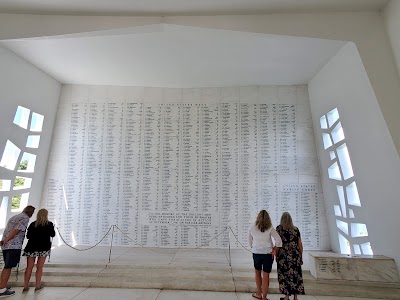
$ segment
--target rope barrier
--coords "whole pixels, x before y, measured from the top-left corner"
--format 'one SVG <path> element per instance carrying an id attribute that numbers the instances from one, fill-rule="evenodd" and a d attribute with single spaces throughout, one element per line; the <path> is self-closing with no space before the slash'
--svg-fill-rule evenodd
<path id="1" fill-rule="evenodd" d="M 68 244 L 65 240 L 61 234 L 61 233 L 58 227 L 56 227 L 56 228 L 61 239 L 64 243 L 64 244 L 73 249 L 79 251 L 86 251 L 91 249 L 99 245 L 105 238 L 109 233 L 111 229 L 112 229 L 114 225 L 112 225 L 107 232 L 100 241 L 93 246 L 90 247 L 85 249 L 79 249 Z"/>
<path id="2" fill-rule="evenodd" d="M 112 225 L 108 230 L 104 236 L 96 244 L 85 249 L 79 249 L 68 244 L 63 237 L 58 227 L 56 227 L 59 236 L 66 246 L 77 251 L 87 251 L 99 245 L 109 234 L 112 228 L 112 235 L 108 262 L 102 270 L 97 273 L 96 280 L 102 272 L 106 269 L 111 262 L 112 246 L 113 248 L 114 230 L 115 228 L 119 231 L 126 237 L 137 245 L 150 251 L 159 253 L 168 254 L 174 254 L 170 252 L 159 251 L 152 249 L 134 241 L 128 234 L 124 232 L 116 225 Z M 211 242 L 220 236 L 228 230 L 228 241 L 229 259 L 227 256 L 228 263 L 230 267 L 233 283 L 235 287 L 235 294 L 238 300 L 237 289 L 232 267 L 231 254 L 231 246 L 229 230 L 242 248 L 251 253 L 251 250 L 247 249 L 239 240 L 237 236 L 234 232 L 230 226 L 226 226 L 221 232 L 216 235 L 206 243 L 194 248 L 183 251 L 179 251 L 180 248 L 178 248 L 179 253 L 183 253 L 190 252 L 205 246 L 209 246 L 210 242 Z M 17 267 L 16 280 L 18 282 L 18 274 L 19 264 Z M 85 290 L 93 285 L 91 284 L 94 280 L 89 283 L 89 286 Z"/>
<path id="3" fill-rule="evenodd" d="M 246 250 L 247 251 L 251 253 L 252 253 L 251 250 L 247 249 L 239 240 L 238 238 L 233 231 L 231 227 L 229 227 L 229 228 L 236 240 L 240 245 L 240 246 Z"/>
<path id="4" fill-rule="evenodd" d="M 89 247 L 85 249 L 80 249 L 72 246 L 66 242 L 60 231 L 58 227 L 56 227 L 59 236 L 65 245 L 75 250 L 80 251 L 86 251 L 91 249 L 97 246 L 107 237 L 112 229 L 112 237 L 109 255 L 109 262 L 110 262 L 114 236 L 114 228 L 121 232 L 122 234 L 136 245 L 146 249 L 153 252 L 167 254 L 172 254 L 171 252 L 161 251 L 152 249 L 141 244 L 132 239 L 128 234 L 124 232 L 116 225 L 112 225 L 108 230 L 101 240 L 94 245 Z M 184 253 L 193 251 L 209 245 L 212 241 L 216 239 L 228 230 L 228 240 L 229 258 L 228 262 L 231 266 L 231 254 L 230 256 L 231 245 L 229 237 L 229 230 L 242 248 L 251 253 L 251 250 L 247 249 L 239 240 L 236 234 L 235 234 L 230 226 L 227 226 L 220 232 L 211 239 L 205 243 L 199 246 L 179 252 L 180 253 Z M 176 248 L 179 250 L 180 248 Z"/>

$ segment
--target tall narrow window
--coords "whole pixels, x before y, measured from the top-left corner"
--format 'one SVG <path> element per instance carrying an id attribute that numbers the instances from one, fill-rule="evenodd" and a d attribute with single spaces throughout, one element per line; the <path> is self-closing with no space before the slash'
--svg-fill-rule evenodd
<path id="1" fill-rule="evenodd" d="M 336 186 L 338 197 L 338 203 L 333 205 L 334 213 L 336 217 L 336 224 L 338 231 L 338 238 L 341 254 L 363 254 L 372 255 L 373 253 L 370 242 L 365 242 L 365 238 L 368 237 L 367 225 L 363 223 L 358 223 L 355 211 L 361 207 L 361 203 L 357 188 L 348 148 L 345 142 L 345 137 L 344 130 L 340 121 L 339 110 L 336 108 L 320 117 L 320 123 L 324 147 L 327 151 L 331 164 L 328 168 L 328 176 Z"/>
<path id="2" fill-rule="evenodd" d="M 36 160 L 36 155 L 31 153 L 32 149 L 39 149 L 40 139 L 40 133 L 43 129 L 44 120 L 44 116 L 22 106 L 18 106 L 15 113 L 13 123 L 21 128 L 12 126 L 13 130 L 18 130 L 18 136 L 25 133 L 26 144 L 18 143 L 17 146 L 8 139 L 5 145 L 0 145 L 5 150 L 1 153 L 0 167 L 10 170 L 3 173 L 0 183 L 0 229 L 4 229 L 6 225 L 6 221 L 9 217 L 9 213 L 21 212 L 28 204 L 30 192 L 32 186 L 33 174 L 35 170 Z M 22 133 L 20 128 L 24 129 Z"/>

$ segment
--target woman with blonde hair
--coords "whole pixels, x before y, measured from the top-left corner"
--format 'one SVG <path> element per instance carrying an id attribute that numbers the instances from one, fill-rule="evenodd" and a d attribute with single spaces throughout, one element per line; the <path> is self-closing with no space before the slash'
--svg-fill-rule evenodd
<path id="1" fill-rule="evenodd" d="M 272 268 L 273 258 L 276 254 L 276 248 L 282 246 L 282 242 L 280 237 L 273 226 L 269 215 L 266 210 L 261 210 L 257 216 L 255 224 L 250 227 L 249 236 L 249 244 L 252 249 L 255 272 L 255 279 L 257 288 L 257 292 L 252 294 L 253 297 L 259 299 L 267 300 L 267 297 L 269 285 L 269 276 Z M 273 238 L 275 243 L 273 243 L 272 238 Z"/>
<path id="2" fill-rule="evenodd" d="M 35 292 L 43 289 L 41 282 L 44 264 L 47 256 L 49 256 L 51 247 L 51 237 L 55 236 L 54 224 L 48 220 L 48 212 L 45 208 L 38 211 L 36 221 L 32 222 L 28 228 L 27 235 L 28 242 L 24 250 L 23 256 L 27 256 L 27 264 L 24 277 L 24 284 L 23 293 L 29 292 L 29 283 L 34 265 L 36 260 L 36 269 L 35 278 L 36 276 Z"/>
<path id="3" fill-rule="evenodd" d="M 279 286 L 280 292 L 286 296 L 279 299 L 284 300 L 288 300 L 290 295 L 294 295 L 294 300 L 298 300 L 297 295 L 301 294 L 305 294 L 302 275 L 302 266 L 303 262 L 302 258 L 303 248 L 299 229 L 293 225 L 292 216 L 287 212 L 283 212 L 281 219 L 280 224 L 276 229 L 282 240 L 282 247 L 277 252 L 277 266 Z"/>

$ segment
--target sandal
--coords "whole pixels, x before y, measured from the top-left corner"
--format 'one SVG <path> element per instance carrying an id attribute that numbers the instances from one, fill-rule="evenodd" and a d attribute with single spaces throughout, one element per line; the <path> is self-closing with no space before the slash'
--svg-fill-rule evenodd
<path id="1" fill-rule="evenodd" d="M 29 291 L 29 287 L 27 288 L 23 288 L 22 293 L 27 293 Z"/>
<path id="2" fill-rule="evenodd" d="M 44 289 L 44 286 L 40 286 L 40 287 L 35 288 L 35 292 L 42 291 L 40 290 Z"/>
<path id="3" fill-rule="evenodd" d="M 262 296 L 257 296 L 257 293 L 253 293 L 252 296 L 254 298 L 262 300 L 263 299 Z"/>

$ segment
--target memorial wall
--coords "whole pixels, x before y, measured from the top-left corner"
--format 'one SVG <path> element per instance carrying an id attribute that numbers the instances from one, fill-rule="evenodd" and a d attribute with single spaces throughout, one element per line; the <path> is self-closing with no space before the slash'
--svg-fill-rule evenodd
<path id="1" fill-rule="evenodd" d="M 112 225 L 116 225 L 127 235 L 115 230 L 114 245 L 161 247 L 192 247 L 227 248 L 229 240 L 232 248 L 248 247 L 248 229 L 260 209 L 265 209 L 270 213 L 274 226 L 278 225 L 281 213 L 289 211 L 300 230 L 305 249 L 330 249 L 324 202 L 321 188 L 307 88 L 303 86 L 276 87 L 272 86 L 247 87 L 181 89 L 106 87 L 67 85 L 62 90 L 43 194 L 43 202 L 67 242 L 90 246 L 99 241 Z M 239 241 L 227 229 L 229 225 Z"/>

